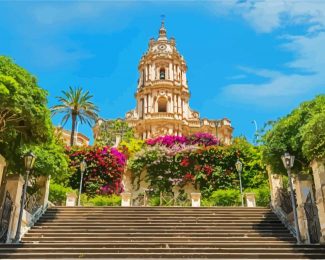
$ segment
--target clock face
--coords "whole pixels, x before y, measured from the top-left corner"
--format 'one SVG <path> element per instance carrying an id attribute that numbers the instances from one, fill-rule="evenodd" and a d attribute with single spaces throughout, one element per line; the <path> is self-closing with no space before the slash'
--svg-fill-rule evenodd
<path id="1" fill-rule="evenodd" d="M 161 50 L 162 50 L 166 49 L 166 45 L 162 44 L 157 47 Z"/>

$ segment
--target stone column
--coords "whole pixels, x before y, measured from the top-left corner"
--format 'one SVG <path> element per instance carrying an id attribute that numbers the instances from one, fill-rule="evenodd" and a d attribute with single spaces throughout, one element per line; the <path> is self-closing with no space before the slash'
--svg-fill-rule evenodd
<path id="1" fill-rule="evenodd" d="M 311 165 L 313 172 L 314 181 L 316 194 L 315 195 L 315 200 L 318 210 L 319 219 L 321 230 L 321 234 L 320 243 L 324 244 L 325 242 L 325 158 L 324 158 L 312 161 Z"/>
<path id="2" fill-rule="evenodd" d="M 40 205 L 44 206 L 43 207 L 47 205 L 48 201 L 49 192 L 50 180 L 50 176 L 41 176 L 37 178 L 37 185 L 39 186 L 40 190 L 40 195 L 41 193 L 40 200 Z"/>
<path id="3" fill-rule="evenodd" d="M 177 111 L 177 98 L 176 100 L 177 97 L 175 93 L 173 96 L 174 100 L 173 104 L 174 106 L 174 111 L 172 112 L 176 113 Z"/>
<path id="4" fill-rule="evenodd" d="M 127 207 L 131 206 L 131 193 L 124 192 L 122 193 L 121 194 L 121 206 L 123 207 Z"/>
<path id="5" fill-rule="evenodd" d="M 298 223 L 302 242 L 309 242 L 309 234 L 307 220 L 304 208 L 304 207 L 307 197 L 310 191 L 313 196 L 312 184 L 313 185 L 312 181 L 312 177 L 309 175 L 298 175 L 298 179 L 297 177 L 295 183 L 296 189 L 297 209 Z"/>
<path id="6" fill-rule="evenodd" d="M 191 197 L 192 207 L 200 207 L 200 205 L 201 193 L 191 193 Z"/>
<path id="7" fill-rule="evenodd" d="M 127 170 L 123 172 L 122 177 L 122 181 L 124 192 L 131 193 L 132 191 L 132 172 L 129 170 Z"/>
<path id="8" fill-rule="evenodd" d="M 245 193 L 246 201 L 247 208 L 248 207 L 256 207 L 256 202 L 255 193 Z"/>
<path id="9" fill-rule="evenodd" d="M 276 174 L 273 173 L 270 166 L 267 166 L 267 172 L 268 172 L 271 197 L 271 206 L 272 204 L 273 208 L 277 208 L 279 204 L 278 198 L 277 195 L 278 189 L 282 188 L 283 186 L 283 184 L 282 175 Z"/>
<path id="10" fill-rule="evenodd" d="M 21 199 L 24 182 L 23 176 L 19 175 L 13 175 L 8 177 L 7 178 L 6 190 L 10 193 L 10 195 L 13 203 L 11 217 L 9 225 L 8 234 L 8 239 L 10 240 L 14 239 L 17 229 L 17 227 L 19 215 L 21 204 Z"/>
<path id="11" fill-rule="evenodd" d="M 169 80 L 173 80 L 173 67 L 172 63 L 169 63 Z"/>
<path id="12" fill-rule="evenodd" d="M 147 110 L 147 105 L 148 107 L 147 101 L 147 97 L 145 94 L 144 99 L 144 113 L 143 111 L 144 115 L 146 115 L 148 111 Z"/>
<path id="13" fill-rule="evenodd" d="M 152 97 L 150 93 L 148 96 L 148 113 L 152 113 Z"/>

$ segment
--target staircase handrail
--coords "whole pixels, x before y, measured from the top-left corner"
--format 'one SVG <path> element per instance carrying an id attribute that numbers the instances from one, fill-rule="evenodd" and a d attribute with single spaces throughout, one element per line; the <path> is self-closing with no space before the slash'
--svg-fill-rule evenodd
<path id="1" fill-rule="evenodd" d="M 276 208 L 271 205 L 270 206 L 271 210 L 274 212 L 279 219 L 290 232 L 296 239 L 296 237 L 297 235 L 295 227 L 292 225 L 288 219 L 288 215 L 284 212 L 282 208 L 278 207 Z"/>
<path id="2" fill-rule="evenodd" d="M 43 214 L 46 210 L 48 208 L 48 204 L 46 204 L 46 205 L 38 207 L 36 211 L 31 216 L 31 218 L 28 224 L 27 225 L 28 227 L 32 227 L 37 222 L 41 215 L 43 215 Z"/>

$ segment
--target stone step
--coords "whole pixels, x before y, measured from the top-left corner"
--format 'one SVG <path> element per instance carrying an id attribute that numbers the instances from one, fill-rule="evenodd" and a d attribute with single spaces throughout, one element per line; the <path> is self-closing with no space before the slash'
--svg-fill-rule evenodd
<path id="1" fill-rule="evenodd" d="M 279 219 L 275 216 L 262 216 L 254 215 L 256 216 L 242 215 L 202 215 L 198 216 L 190 215 L 177 215 L 179 214 L 171 215 L 145 215 L 141 216 L 133 215 L 128 216 L 96 215 L 82 215 L 78 214 L 74 216 L 69 216 L 45 215 L 40 218 L 43 219 L 70 219 L 72 218 L 76 220 L 83 219 L 119 219 L 129 220 L 144 219 L 180 219 L 209 219 L 213 220 L 224 219 L 249 219 L 247 220 L 254 219 L 263 220 L 266 219 L 271 220 L 275 220 Z"/>
<path id="2" fill-rule="evenodd" d="M 297 245 L 295 239 L 274 214 L 267 208 L 217 207 L 210 208 L 174 207 L 130 207 L 126 208 L 116 207 L 56 207 L 48 210 L 35 225 L 22 239 L 22 245 L 0 246 L 0 258 L 15 259 L 87 258 L 92 259 L 98 258 L 107 259 L 129 258 L 137 259 L 176 258 L 237 259 L 325 259 L 325 247 L 320 245 Z"/>
<path id="3" fill-rule="evenodd" d="M 136 248 L 125 247 L 113 248 L 105 247 L 107 248 L 94 248 L 88 246 L 84 248 L 76 248 L 72 247 L 60 248 L 60 253 L 121 253 L 126 251 L 129 253 L 146 253 L 149 251 L 153 253 L 157 253 L 159 252 L 163 253 L 170 252 L 180 253 L 182 252 L 186 253 L 190 252 L 197 253 L 212 253 L 214 252 L 223 253 L 221 252 L 228 253 L 231 251 L 233 253 L 260 253 L 262 252 L 261 248 L 251 248 L 235 247 L 231 248 L 227 247 L 223 248 L 198 248 L 194 247 L 190 248 L 174 247 L 172 248 L 168 247 L 154 248 L 150 247 Z M 58 248 L 46 247 L 40 247 L 38 248 L 0 248 L 0 254 L 5 253 L 42 253 L 54 253 L 58 251 Z M 325 253 L 325 248 L 268 248 L 266 253 L 282 253 L 287 252 L 296 253 L 300 253 L 304 252 L 309 253 L 311 252 L 316 253 Z"/>
<path id="4" fill-rule="evenodd" d="M 58 223 L 47 222 L 43 223 L 36 223 L 33 229 L 42 228 L 42 229 L 49 228 L 73 228 L 71 229 L 80 228 L 98 228 L 102 227 L 109 228 L 150 228 L 148 229 L 155 228 L 199 228 L 203 228 L 207 229 L 212 228 L 219 228 L 224 229 L 228 228 L 253 229 L 258 229 L 273 228 L 284 229 L 283 223 L 272 223 L 268 224 L 260 223 L 256 223 L 249 225 L 249 223 L 228 223 L 230 222 L 224 223 L 211 223 L 207 225 L 206 223 L 191 223 L 190 225 L 187 223 L 161 223 L 163 224 L 157 223 L 123 223 L 107 225 L 104 226 L 102 223 L 81 224 L 72 222 L 70 223 Z"/>
<path id="5" fill-rule="evenodd" d="M 0 257 L 6 259 L 35 259 L 72 258 L 87 258 L 91 259 L 98 258 L 110 259 L 125 258 L 141 259 L 146 258 L 167 258 L 176 259 L 185 258 L 190 259 L 197 258 L 220 259 L 255 259 L 259 258 L 268 259 L 323 259 L 324 255 L 323 253 L 314 253 L 310 252 L 300 253 L 293 253 L 289 252 L 285 253 L 264 252 L 256 253 L 247 253 L 217 252 L 209 253 L 203 252 L 197 253 L 193 252 L 183 253 L 185 252 L 179 253 L 175 252 L 167 253 L 127 253 L 129 252 L 121 253 L 62 253 L 58 252 L 54 253 L 16 253 L 1 254 Z"/>
<path id="6" fill-rule="evenodd" d="M 221 211 L 217 210 L 213 211 L 199 211 L 195 210 L 193 211 L 110 211 L 109 210 L 110 215 L 121 215 L 121 213 L 125 213 L 130 212 L 134 215 L 155 215 L 159 214 L 166 215 L 177 215 L 175 214 L 184 215 L 208 215 L 212 214 L 229 215 L 238 215 L 242 214 L 249 215 L 270 215 L 274 216 L 275 214 L 271 211 L 264 212 L 247 211 L 241 212 L 243 211 Z M 48 211 L 47 210 L 46 215 L 69 215 L 88 214 L 92 214 L 96 215 L 104 213 L 107 213 L 108 211 L 102 211 L 92 210 L 94 211 L 88 210 L 90 211 Z"/>
<path id="7" fill-rule="evenodd" d="M 278 229 L 280 230 L 271 230 L 273 229 L 265 230 L 229 230 L 225 229 L 215 230 L 210 228 L 205 231 L 201 229 L 191 229 L 187 230 L 173 229 L 149 229 L 145 230 L 141 229 L 132 229 L 128 228 L 124 229 L 110 229 L 112 230 L 106 229 L 90 229 L 84 228 L 86 229 L 70 230 L 61 229 L 57 230 L 45 229 L 44 230 L 40 229 L 34 229 L 29 231 L 28 234 L 87 234 L 116 234 L 114 233 L 127 234 L 137 232 L 153 234 L 162 233 L 182 233 L 205 234 L 233 234 L 231 233 L 240 234 L 247 234 L 245 233 L 254 234 L 290 234 L 289 230 Z"/>
<path id="8" fill-rule="evenodd" d="M 159 224 L 160 225 L 176 225 L 180 224 L 187 225 L 204 224 L 206 225 L 212 222 L 208 220 L 176 220 L 172 221 L 164 220 L 133 220 L 132 222 L 123 220 L 113 220 L 109 221 L 105 220 L 101 221 L 94 220 L 74 221 L 71 219 L 69 220 L 57 220 L 53 221 L 45 220 L 39 220 L 38 225 L 44 224 L 45 225 L 66 225 L 70 226 L 79 225 L 95 225 L 99 223 L 103 225 L 127 225 L 131 224 L 148 225 L 154 224 L 155 225 Z M 237 220 L 220 220 L 214 223 L 219 225 L 226 224 L 241 224 L 242 226 L 249 225 L 261 225 L 276 224 L 280 225 L 282 224 L 279 220 L 269 221 L 264 221 L 262 222 L 258 220 L 253 221 Z"/>
<path id="9" fill-rule="evenodd" d="M 106 233 L 108 232 L 100 233 L 95 232 L 93 233 L 88 232 L 60 233 L 55 232 L 51 233 L 46 232 L 32 233 L 25 234 L 25 238 L 42 238 L 55 237 L 59 238 L 68 234 L 69 234 L 69 237 L 87 237 L 91 238 L 95 237 L 96 239 L 110 237 L 126 237 L 127 239 L 139 237 L 146 237 L 150 238 L 159 236 L 160 237 L 192 237 L 190 238 L 205 237 L 215 238 L 222 237 L 252 237 L 250 238 L 257 237 L 255 238 L 264 237 L 274 237 L 278 238 L 279 237 L 283 238 L 290 237 L 291 239 L 292 235 L 288 232 L 274 233 L 260 233 L 256 232 L 252 233 L 248 232 L 245 233 L 241 232 L 202 232 L 198 233 L 198 232 L 193 233 L 187 232 L 173 232 L 145 233 L 140 231 L 138 232 L 124 232 Z"/>
<path id="10" fill-rule="evenodd" d="M 115 242 L 119 241 L 123 242 L 128 241 L 138 241 L 138 242 L 151 240 L 149 241 L 164 242 L 189 242 L 191 241 L 196 242 L 200 241 L 203 242 L 207 242 L 211 241 L 216 242 L 226 241 L 230 243 L 237 241 L 290 241 L 294 242 L 296 240 L 291 236 L 266 237 L 260 236 L 256 237 L 250 236 L 226 236 L 228 237 L 220 236 L 173 236 L 163 236 L 162 237 L 160 233 L 159 236 L 135 236 L 131 237 L 119 236 L 111 237 L 113 236 L 99 237 L 77 236 L 68 236 L 63 237 L 61 236 L 55 237 L 57 236 L 36 237 L 24 236 L 22 239 L 23 242 L 29 242 L 33 241 L 38 242 L 47 242 L 54 241 L 52 242 L 65 241 L 75 241 L 83 242 L 94 241 L 102 243 L 102 242 L 115 241 Z"/>
<path id="11" fill-rule="evenodd" d="M 86 243 L 78 243 L 80 242 L 72 243 L 61 242 L 49 243 L 34 243 L 8 244 L 1 244 L 1 248 L 67 248 L 109 248 L 166 248 L 258 248 L 262 249 L 285 248 L 304 248 L 308 249 L 321 248 L 325 247 L 322 245 L 297 245 L 296 243 L 280 241 L 268 242 L 239 242 L 227 243 L 219 242 L 221 243 L 203 242 L 187 242 L 183 243 L 173 242 L 164 243 L 148 242 L 149 241 L 141 242 L 118 242 L 100 243 L 90 241 Z"/>
<path id="12" fill-rule="evenodd" d="M 248 208 L 250 207 L 232 206 L 218 206 L 200 207 L 194 208 L 190 206 L 153 206 L 155 207 L 147 206 L 134 206 L 130 207 L 110 206 L 75 206 L 71 207 L 61 206 L 55 206 L 48 209 L 51 210 L 62 210 L 66 211 L 71 210 L 91 210 L 95 209 L 100 210 L 108 210 L 112 211 L 113 210 L 127 211 L 146 210 L 152 211 L 169 210 L 179 210 L 184 211 L 189 210 L 202 211 L 209 210 L 207 211 L 217 210 L 232 211 L 236 210 L 249 211 L 272 211 L 268 208 L 264 207 L 254 207 Z"/>

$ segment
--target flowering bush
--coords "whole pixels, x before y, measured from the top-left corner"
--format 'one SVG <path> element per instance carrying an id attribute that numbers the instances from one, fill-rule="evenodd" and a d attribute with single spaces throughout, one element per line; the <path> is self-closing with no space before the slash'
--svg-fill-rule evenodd
<path id="1" fill-rule="evenodd" d="M 123 173 L 126 163 L 126 159 L 123 153 L 120 152 L 116 149 L 106 146 L 102 147 L 83 147 L 73 148 L 67 151 L 70 158 L 70 165 L 74 170 L 74 174 L 70 178 L 70 183 L 71 187 L 76 189 L 79 188 L 80 182 L 80 164 L 83 159 L 87 164 L 87 168 L 83 177 L 83 185 L 82 190 L 88 194 L 120 194 L 123 190 L 121 179 L 121 174 Z"/>
<path id="2" fill-rule="evenodd" d="M 148 140 L 149 142 L 148 146 L 141 150 L 135 157 L 130 160 L 128 165 L 134 175 L 140 181 L 140 175 L 143 170 L 147 170 L 147 182 L 150 183 L 150 187 L 157 192 L 170 192 L 175 184 L 182 188 L 186 183 L 191 183 L 201 190 L 204 195 L 208 196 L 214 191 L 218 189 L 224 189 L 235 188 L 239 186 L 238 174 L 235 168 L 235 163 L 239 158 L 243 163 L 242 181 L 245 188 L 255 188 L 267 182 L 267 178 L 265 168 L 261 160 L 261 153 L 258 147 L 254 147 L 245 140 L 241 138 L 235 139 L 233 145 L 223 147 L 215 145 L 207 145 L 215 142 L 206 134 L 188 137 L 185 141 L 176 137 L 167 136 Z M 201 140 L 204 135 L 204 141 Z"/>
<path id="3" fill-rule="evenodd" d="M 170 148 L 175 146 L 184 145 L 196 145 L 207 146 L 218 145 L 219 141 L 216 137 L 211 134 L 207 133 L 196 133 L 187 137 L 183 136 L 170 136 L 172 135 L 161 136 L 151 139 L 146 139 L 146 144 L 151 146 L 158 145 L 162 145 Z"/>

